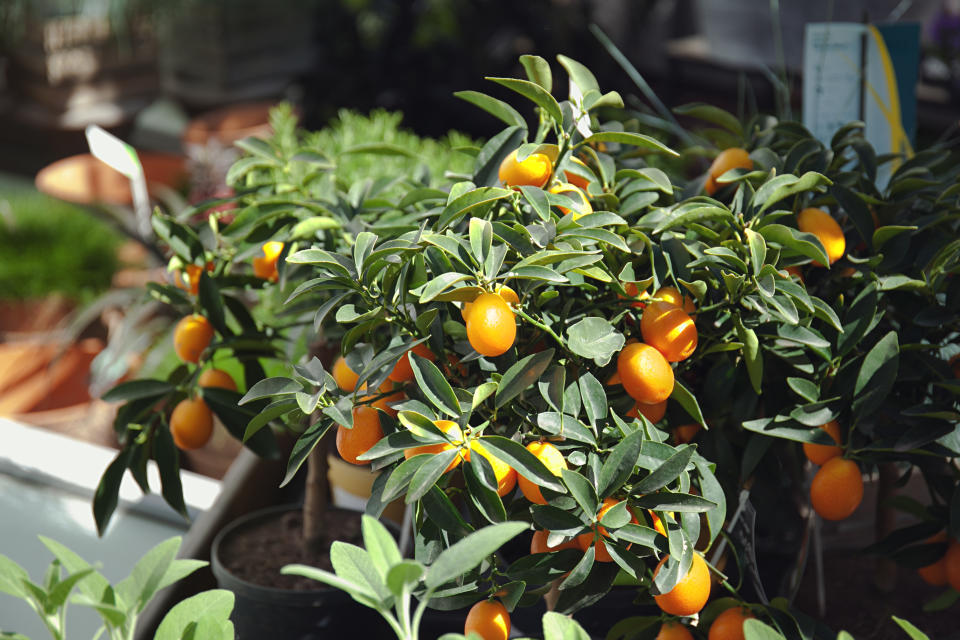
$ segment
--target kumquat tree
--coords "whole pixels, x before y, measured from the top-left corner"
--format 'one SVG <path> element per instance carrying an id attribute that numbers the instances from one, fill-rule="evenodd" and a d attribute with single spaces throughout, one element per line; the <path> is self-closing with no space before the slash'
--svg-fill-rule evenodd
<path id="1" fill-rule="evenodd" d="M 507 125 L 481 147 L 459 149 L 473 160 L 441 179 L 420 170 L 347 184 L 335 180 L 331 160 L 282 125 L 272 141 L 247 140 L 229 179 L 238 192 L 236 218 L 222 229 L 215 218 L 198 227 L 157 215 L 154 226 L 180 262 L 197 266 L 197 297 L 168 285 L 153 290 L 186 314 L 174 338 L 184 362 L 204 364 L 215 350 L 228 350 L 244 364 L 246 393 L 187 363 L 169 379 L 124 383 L 110 397 L 129 400 L 120 411 L 126 447 L 106 474 L 95 508 L 108 515 L 112 485 L 151 456 L 165 469 L 163 494 L 176 507 L 176 448 L 192 447 L 209 430 L 206 404 L 249 445 L 268 450 L 276 428 L 296 433 L 286 481 L 328 441 L 345 461 L 381 470 L 368 503 L 363 547 L 336 542 L 330 552 L 335 573 L 298 565 L 286 569 L 341 588 L 384 615 L 399 638 L 415 639 L 424 609 L 463 610 L 466 636 L 507 639 L 512 619 L 529 606 L 545 607 L 544 638 L 587 638 L 579 612 L 622 593 L 630 604 L 605 611 L 610 638 L 836 638 L 838 634 L 791 604 L 808 555 L 798 549 L 778 583 L 758 587 L 754 536 L 734 532 L 746 512 L 755 512 L 759 527 L 809 532 L 820 520 L 841 521 L 864 509 L 903 509 L 914 523 L 862 543 L 950 590 L 935 606 L 949 606 L 960 589 L 958 378 L 951 363 L 958 354 L 960 166 L 947 148 L 925 150 L 908 159 L 877 156 L 864 139 L 862 123 L 850 123 L 825 146 L 797 123 L 759 114 L 746 121 L 702 103 L 676 110 L 693 128 L 625 108 L 618 92 L 603 92 L 585 66 L 559 55 L 570 89 L 565 100 L 554 98 L 554 68 L 542 57 L 523 56 L 527 79 L 488 78 L 523 107 L 473 90 L 456 94 Z M 375 516 L 398 497 L 413 509 L 414 558 L 405 558 Z M 913 475 L 922 477 L 928 500 L 891 495 Z M 876 506 L 864 503 L 864 484 L 891 477 Z M 339 349 L 334 359 L 309 348 L 318 335 Z M 283 362 L 284 373 L 266 376 L 262 358 Z M 271 296 L 268 314 L 248 305 Z M 383 145 L 355 152 L 396 153 Z"/>

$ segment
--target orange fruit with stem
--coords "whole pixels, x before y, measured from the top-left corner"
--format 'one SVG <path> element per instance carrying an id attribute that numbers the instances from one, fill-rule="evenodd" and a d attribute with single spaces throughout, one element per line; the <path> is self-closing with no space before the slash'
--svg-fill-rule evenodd
<path id="1" fill-rule="evenodd" d="M 522 161 L 517 160 L 518 153 L 515 149 L 501 162 L 498 172 L 498 178 L 503 185 L 510 187 L 526 186 L 543 187 L 551 177 L 553 168 L 551 159 L 546 154 L 536 153 L 531 154 Z"/>
<path id="2" fill-rule="evenodd" d="M 203 267 L 195 264 L 187 264 L 183 271 L 177 270 L 174 277 L 175 286 L 181 289 L 188 291 L 193 295 L 198 295 L 199 282 Z M 214 268 L 213 262 L 207 262 L 205 267 L 208 272 L 212 272 Z"/>
<path id="3" fill-rule="evenodd" d="M 667 620 L 662 625 L 657 635 L 654 640 L 693 640 L 693 636 L 685 626 L 678 621 L 674 620 Z"/>
<path id="4" fill-rule="evenodd" d="M 421 454 L 437 454 L 456 449 L 463 443 L 464 437 L 461 429 L 457 423 L 449 420 L 435 420 L 434 423 L 440 430 L 450 438 L 451 441 L 408 448 L 404 450 L 404 457 L 408 459 Z M 462 451 L 459 455 L 455 456 L 443 473 L 451 471 L 459 465 L 462 459 L 465 459 L 466 453 Z"/>
<path id="5" fill-rule="evenodd" d="M 811 482 L 810 493 L 812 507 L 823 519 L 835 521 L 847 518 L 856 510 L 863 498 L 863 483 L 859 468 L 855 462 L 839 457 L 834 457 L 827 461 L 818 471 Z"/>
<path id="6" fill-rule="evenodd" d="M 641 320 L 641 331 L 644 342 L 660 351 L 668 362 L 678 362 L 684 360 L 693 354 L 698 342 L 698 334 L 695 324 L 688 314 L 682 308 L 667 302 L 652 302 L 645 307 Z"/>
<path id="7" fill-rule="evenodd" d="M 740 168 L 749 170 L 753 170 L 753 163 L 747 151 L 741 148 L 729 148 L 719 153 L 712 163 L 708 170 L 707 179 L 704 186 L 705 192 L 709 195 L 713 195 L 721 186 L 716 180 L 725 173 L 730 170 Z"/>
<path id="8" fill-rule="evenodd" d="M 278 280 L 279 276 L 277 268 L 278 259 L 284 248 L 284 243 L 277 241 L 268 241 L 262 247 L 262 251 L 264 255 L 253 259 L 253 270 L 256 277 L 274 282 Z"/>
<path id="9" fill-rule="evenodd" d="M 194 399 L 188 398 L 178 403 L 171 414 L 169 424 L 171 435 L 176 446 L 183 450 L 190 450 L 197 449 L 203 446 L 210 440 L 213 430 L 213 414 L 204 401 L 199 398 Z"/>
<path id="10" fill-rule="evenodd" d="M 709 598 L 711 586 L 710 571 L 703 557 L 698 553 L 694 551 L 692 565 L 689 570 L 669 592 L 654 596 L 655 602 L 662 611 L 677 616 L 691 616 L 699 612 L 704 606 Z M 656 567 L 653 574 L 655 578 L 667 560 L 666 555 Z"/>
<path id="11" fill-rule="evenodd" d="M 504 354 L 513 345 L 516 338 L 517 329 L 515 315 L 502 297 L 493 293 L 486 293 L 480 295 L 474 300 L 466 322 L 467 336 L 470 344 L 481 356 L 494 357 Z"/>
<path id="12" fill-rule="evenodd" d="M 645 343 L 635 342 L 626 345 L 618 354 L 617 369 L 621 383 L 626 391 L 634 400 L 650 405 L 665 401 L 673 391 L 675 381 L 673 370 L 663 355 L 655 348 Z"/>
<path id="13" fill-rule="evenodd" d="M 830 265 L 843 257 L 845 250 L 845 238 L 842 228 L 828 213 L 821 209 L 815 208 L 805 208 L 797 216 L 798 227 L 801 231 L 814 234 L 825 247 Z"/>
<path id="14" fill-rule="evenodd" d="M 820 426 L 838 445 L 823 445 L 806 442 L 803 443 L 803 449 L 806 456 L 811 462 L 818 465 L 822 465 L 832 458 L 842 455 L 843 450 L 840 444 L 842 443 L 839 423 L 834 420 Z"/>
<path id="15" fill-rule="evenodd" d="M 348 392 L 354 392 L 359 378 L 359 374 L 353 371 L 349 366 L 345 357 L 339 355 L 332 368 L 332 375 L 339 388 L 343 391 Z"/>
<path id="16" fill-rule="evenodd" d="M 397 362 L 388 377 L 390 381 L 399 382 L 408 382 L 413 380 L 415 376 L 408 355 L 411 351 L 416 354 L 431 361 L 435 361 L 435 356 L 424 343 L 419 343 L 404 353 Z"/>
<path id="17" fill-rule="evenodd" d="M 499 284 L 496 288 L 495 294 L 499 296 L 509 305 L 519 305 L 520 301 L 517 293 L 510 286 L 503 284 Z M 473 302 L 466 302 L 461 309 L 461 315 L 465 323 L 468 319 L 473 306 Z"/>
<path id="18" fill-rule="evenodd" d="M 465 455 L 465 460 L 469 463 L 471 454 L 474 452 L 486 459 L 490 464 L 493 470 L 497 484 L 497 492 L 500 497 L 506 496 L 515 488 L 517 481 L 517 471 L 508 464 L 492 454 L 486 449 L 480 440 L 473 440 L 470 444 L 469 448 Z"/>
<path id="19" fill-rule="evenodd" d="M 384 436 L 377 410 L 369 406 L 360 405 L 353 408 L 353 428 L 348 428 L 339 424 L 337 428 L 336 443 L 337 451 L 344 460 L 354 465 L 364 465 L 368 462 L 359 460 L 359 456 L 364 454 Z"/>
<path id="20" fill-rule="evenodd" d="M 714 620 L 709 629 L 708 640 L 744 640 L 744 634 L 743 627 L 746 620 L 755 618 L 748 608 L 740 606 L 735 606 L 727 609 L 720 613 Z"/>
<path id="21" fill-rule="evenodd" d="M 468 636 L 473 632 L 485 640 L 507 640 L 510 634 L 511 624 L 509 613 L 506 608 L 498 599 L 481 600 L 473 605 L 467 615 L 464 628 L 464 635 Z"/>
<path id="22" fill-rule="evenodd" d="M 562 469 L 569 468 L 561 452 L 554 445 L 544 441 L 530 442 L 525 448 L 541 461 L 553 475 L 560 476 Z M 540 486 L 528 479 L 518 472 L 517 482 L 523 494 L 530 502 L 543 505 L 548 503 L 541 493 Z"/>
<path id="23" fill-rule="evenodd" d="M 185 362 L 197 363 L 211 342 L 214 336 L 214 330 L 209 320 L 200 314 L 192 314 L 181 319 L 175 327 L 173 338 L 175 352 L 179 358 Z"/>
<path id="24" fill-rule="evenodd" d="M 233 391 L 237 391 L 237 385 L 231 376 L 226 372 L 220 369 L 211 368 L 202 372 L 197 381 L 198 387 L 216 387 L 226 389 Z"/>
<path id="25" fill-rule="evenodd" d="M 663 301 L 682 308 L 684 312 L 693 317 L 695 313 L 696 309 L 694 301 L 690 296 L 684 295 L 675 287 L 661 287 L 653 296 L 659 298 Z"/>

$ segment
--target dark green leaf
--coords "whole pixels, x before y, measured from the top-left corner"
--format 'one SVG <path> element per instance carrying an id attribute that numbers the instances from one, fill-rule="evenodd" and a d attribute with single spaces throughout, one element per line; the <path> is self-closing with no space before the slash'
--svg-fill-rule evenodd
<path id="1" fill-rule="evenodd" d="M 554 353 L 554 349 L 548 349 L 544 351 L 526 356 L 508 369 L 499 383 L 495 397 L 495 408 L 500 408 L 534 384 L 547 368 L 552 360 Z"/>

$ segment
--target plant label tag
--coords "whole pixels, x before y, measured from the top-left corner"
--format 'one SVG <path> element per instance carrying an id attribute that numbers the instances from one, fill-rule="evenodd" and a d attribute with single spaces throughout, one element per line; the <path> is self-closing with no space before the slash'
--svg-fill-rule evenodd
<path id="1" fill-rule="evenodd" d="M 129 179 L 139 235 L 143 238 L 149 238 L 152 233 L 150 221 L 150 207 L 145 176 L 142 165 L 134 148 L 117 137 L 96 125 L 88 125 L 84 132 L 92 155 L 99 160 Z"/>

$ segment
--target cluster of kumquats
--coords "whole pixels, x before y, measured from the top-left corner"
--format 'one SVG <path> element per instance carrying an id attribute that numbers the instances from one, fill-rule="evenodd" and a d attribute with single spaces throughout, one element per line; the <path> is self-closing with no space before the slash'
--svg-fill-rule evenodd
<path id="1" fill-rule="evenodd" d="M 178 403 L 171 412 L 169 422 L 170 432 L 176 446 L 183 450 L 194 450 L 202 447 L 210 441 L 214 427 L 214 414 L 205 401 L 194 393 Z M 215 336 L 215 329 L 208 318 L 198 312 L 184 317 L 176 324 L 173 334 L 174 351 L 182 362 L 202 367 L 211 354 L 207 351 Z M 265 257 L 254 257 L 253 270 L 255 277 L 273 282 L 278 280 L 277 262 L 284 246 L 282 242 L 271 241 L 264 244 L 262 248 Z M 237 392 L 237 384 L 226 371 L 211 366 L 202 370 L 196 378 L 196 389 L 215 387 Z M 198 295 L 201 275 L 205 268 L 195 264 L 188 264 L 183 269 L 174 271 L 174 285 L 194 296 Z M 214 263 L 209 261 L 204 265 L 207 273 L 214 272 Z"/>

